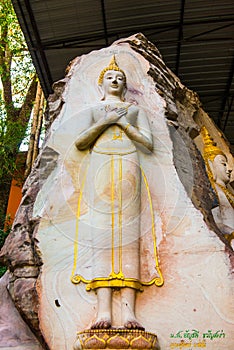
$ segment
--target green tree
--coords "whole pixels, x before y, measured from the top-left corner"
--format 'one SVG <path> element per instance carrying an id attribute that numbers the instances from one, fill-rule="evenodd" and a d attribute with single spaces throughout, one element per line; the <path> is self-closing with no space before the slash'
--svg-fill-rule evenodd
<path id="1" fill-rule="evenodd" d="M 37 79 L 27 47 L 26 43 L 19 25 L 10 0 L 0 0 L 0 229 L 3 229 L 12 177 L 16 170 L 16 160 L 19 149 L 26 132 L 31 112 L 35 98 L 37 86 Z"/>

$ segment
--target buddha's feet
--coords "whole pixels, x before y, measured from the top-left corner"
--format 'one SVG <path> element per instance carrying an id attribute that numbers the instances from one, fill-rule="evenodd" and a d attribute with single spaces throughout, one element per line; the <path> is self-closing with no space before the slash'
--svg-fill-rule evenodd
<path id="1" fill-rule="evenodd" d="M 127 329 L 134 329 L 143 330 L 144 332 L 145 328 L 135 319 L 130 319 L 128 320 L 124 323 L 124 327 Z"/>
<path id="2" fill-rule="evenodd" d="M 108 318 L 99 318 L 91 325 L 91 329 L 107 329 L 111 328 L 111 320 Z"/>

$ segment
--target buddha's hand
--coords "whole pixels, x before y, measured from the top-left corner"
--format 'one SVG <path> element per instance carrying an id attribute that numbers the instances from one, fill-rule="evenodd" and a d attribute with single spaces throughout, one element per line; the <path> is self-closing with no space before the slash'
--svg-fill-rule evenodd
<path id="1" fill-rule="evenodd" d="M 110 111 L 106 114 L 105 119 L 106 120 L 108 124 L 112 124 L 115 123 L 121 118 L 127 114 L 127 112 L 126 108 L 116 108 Z"/>

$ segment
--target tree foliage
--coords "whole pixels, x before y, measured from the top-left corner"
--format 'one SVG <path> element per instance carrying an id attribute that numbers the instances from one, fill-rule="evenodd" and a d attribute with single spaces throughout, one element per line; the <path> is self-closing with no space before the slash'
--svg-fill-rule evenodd
<path id="1" fill-rule="evenodd" d="M 32 108 L 36 93 L 37 84 L 37 80 L 35 72 L 28 49 L 19 25 L 10 0 L 1 0 L 0 5 L 0 99 L 0 229 L 3 228 L 8 198 L 12 177 L 16 169 L 16 160 L 20 145 L 25 136 Z"/>

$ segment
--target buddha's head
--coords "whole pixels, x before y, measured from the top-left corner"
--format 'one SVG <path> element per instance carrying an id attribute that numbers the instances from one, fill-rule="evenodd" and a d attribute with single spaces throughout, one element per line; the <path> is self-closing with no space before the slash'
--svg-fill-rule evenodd
<path id="1" fill-rule="evenodd" d="M 215 157 L 211 166 L 214 179 L 215 182 L 221 184 L 221 185 L 225 185 L 229 183 L 230 179 L 231 171 L 232 170 L 228 169 L 228 165 L 226 156 L 220 154 Z"/>
<path id="2" fill-rule="evenodd" d="M 126 76 L 123 70 L 120 69 L 117 64 L 115 58 L 115 56 L 113 56 L 110 63 L 108 67 L 104 68 L 99 75 L 98 84 L 102 87 L 104 94 L 103 100 L 104 100 L 109 96 L 113 96 L 121 98 L 119 99 L 123 101 L 124 101 L 124 96 L 126 89 Z"/>
<path id="3" fill-rule="evenodd" d="M 231 170 L 228 167 L 227 159 L 226 155 L 222 152 L 220 148 L 216 146 L 216 145 L 210 136 L 206 128 L 204 126 L 201 130 L 204 142 L 204 146 L 203 155 L 207 169 L 208 175 L 211 182 L 215 182 L 224 186 L 230 181 Z"/>

